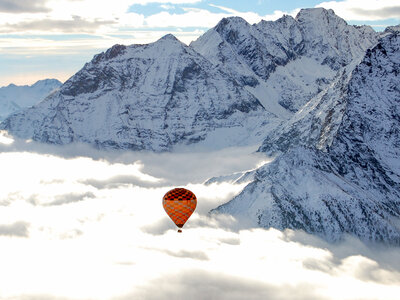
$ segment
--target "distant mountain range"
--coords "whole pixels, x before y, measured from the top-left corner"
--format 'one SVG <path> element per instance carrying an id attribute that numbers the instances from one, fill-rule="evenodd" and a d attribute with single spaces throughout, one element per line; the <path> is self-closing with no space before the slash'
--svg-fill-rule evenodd
<path id="1" fill-rule="evenodd" d="M 169 34 L 152 44 L 126 46 L 116 45 L 105 52 L 97 55 L 55 93 L 39 104 L 4 121 L 2 127 L 15 135 L 48 143 L 65 144 L 73 142 L 86 142 L 101 148 L 118 148 L 138 150 L 169 151 L 175 146 L 203 142 L 209 147 L 221 147 L 260 142 L 278 123 L 289 118 L 314 96 L 327 87 L 342 69 L 351 62 L 360 60 L 367 49 L 377 43 L 379 34 L 369 27 L 350 26 L 331 10 L 317 9 L 301 10 L 295 19 L 287 15 L 274 22 L 263 22 L 253 25 L 238 17 L 224 19 L 188 47 Z"/>
<path id="2" fill-rule="evenodd" d="M 61 82 L 55 79 L 44 79 L 46 80 L 41 80 L 30 86 L 26 85 L 22 86 L 11 84 L 5 87 L 0 87 L 0 121 L 7 117 L 13 113 L 23 110 L 25 108 L 30 107 L 36 104 L 42 100 L 47 96 L 53 91 L 61 86 L 63 84 Z"/>
<path id="3" fill-rule="evenodd" d="M 193 144 L 202 145 L 208 149 L 243 144 L 260 144 L 259 150 L 275 160 L 244 177 L 253 181 L 239 195 L 212 212 L 231 214 L 242 220 L 251 221 L 255 226 L 298 229 L 317 234 L 331 241 L 339 240 L 347 232 L 368 241 L 380 241 L 400 245 L 400 136 L 399 27 L 390 27 L 380 34 L 367 26 L 350 26 L 330 9 L 302 9 L 295 18 L 285 16 L 273 22 L 262 21 L 253 25 L 238 17 L 224 19 L 188 47 L 169 34 L 152 44 L 127 46 L 117 45 L 96 56 L 56 91 L 38 104 L 3 120 L 0 127 L 17 136 L 48 143 L 65 144 L 76 142 L 85 142 L 103 148 L 161 151 L 171 151 L 178 147 Z M 244 179 L 239 174 L 225 178 Z"/>

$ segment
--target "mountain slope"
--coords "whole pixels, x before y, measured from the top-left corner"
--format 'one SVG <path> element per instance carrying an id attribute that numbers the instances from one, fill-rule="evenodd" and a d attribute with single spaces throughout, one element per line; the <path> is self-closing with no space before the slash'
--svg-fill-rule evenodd
<path id="1" fill-rule="evenodd" d="M 55 79 L 44 79 L 46 80 L 41 80 L 30 86 L 17 86 L 11 83 L 9 86 L 0 88 L 0 121 L 8 116 L 13 113 L 36 104 L 42 100 L 54 90 L 61 86 L 62 83 Z"/>
<path id="2" fill-rule="evenodd" d="M 350 73 L 343 73 L 326 93 L 315 97 L 304 110 L 297 113 L 292 119 L 266 138 L 259 150 L 277 156 L 272 163 L 265 165 L 256 172 L 254 181 L 245 188 L 242 193 L 231 201 L 217 208 L 215 212 L 231 213 L 241 219 L 252 220 L 255 226 L 300 229 L 317 234 L 329 240 L 338 240 L 346 233 L 354 234 L 364 240 L 380 241 L 400 245 L 400 89 L 400 78 L 398 74 L 400 67 L 400 34 L 394 33 L 383 38 L 377 46 L 367 52 L 362 62 Z"/>
<path id="3" fill-rule="evenodd" d="M 255 97 L 242 88 L 236 81 L 217 69 L 198 53 L 180 42 L 171 35 L 167 35 L 153 44 L 128 46 L 116 45 L 104 53 L 97 55 L 61 87 L 59 91 L 48 98 L 37 106 L 4 121 L 2 127 L 19 136 L 49 143 L 64 144 L 74 142 L 86 142 L 104 148 L 119 148 L 160 151 L 170 150 L 174 144 L 193 143 L 204 139 L 208 133 L 218 128 L 241 128 L 250 121 L 252 127 L 259 126 L 271 117 Z"/>

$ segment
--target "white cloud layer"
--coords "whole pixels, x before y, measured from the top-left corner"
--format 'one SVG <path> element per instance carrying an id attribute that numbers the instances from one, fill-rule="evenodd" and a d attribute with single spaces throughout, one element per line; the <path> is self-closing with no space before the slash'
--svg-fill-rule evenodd
<path id="1" fill-rule="evenodd" d="M 51 11 L 44 5 L 47 0 L 32 0 L 28 1 L 20 0 L 0 0 L 0 12 L 13 13 L 30 13 L 47 12 Z"/>
<path id="2" fill-rule="evenodd" d="M 395 18 L 400 19 L 400 5 L 399 1 L 395 0 L 347 0 L 343 1 L 333 1 L 323 2 L 316 7 L 323 7 L 327 9 L 333 9 L 337 15 L 347 20 L 355 20 L 368 21 L 385 20 L 391 18 Z"/>
<path id="3" fill-rule="evenodd" d="M 189 153 L 163 154 L 124 152 L 102 152 L 84 145 L 52 146 L 14 139 L 3 132 L 0 135 L 0 162 L 2 166 L 0 198 L 0 283 L 0 299 L 107 299 L 114 300 L 139 299 L 397 299 L 400 292 L 400 250 L 381 246 L 368 246 L 350 237 L 338 244 L 329 244 L 317 238 L 299 231 L 284 231 L 247 228 L 229 216 L 209 216 L 208 210 L 227 201 L 245 186 L 225 182 L 208 185 L 201 184 L 206 178 L 253 168 L 266 157 L 251 154 L 252 148 L 231 148 L 212 153 L 193 152 Z M 163 194 L 174 186 L 187 187 L 197 195 L 198 207 L 180 235 L 160 204 Z"/>

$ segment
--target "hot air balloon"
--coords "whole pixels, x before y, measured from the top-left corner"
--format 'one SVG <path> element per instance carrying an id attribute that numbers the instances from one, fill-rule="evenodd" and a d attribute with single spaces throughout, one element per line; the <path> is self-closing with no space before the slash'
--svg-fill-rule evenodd
<path id="1" fill-rule="evenodd" d="M 181 229 L 186 222 L 195 210 L 197 203 L 196 197 L 193 192 L 183 188 L 174 188 L 166 193 L 163 198 L 163 206 L 166 212 L 179 229 L 178 232 L 182 232 Z"/>

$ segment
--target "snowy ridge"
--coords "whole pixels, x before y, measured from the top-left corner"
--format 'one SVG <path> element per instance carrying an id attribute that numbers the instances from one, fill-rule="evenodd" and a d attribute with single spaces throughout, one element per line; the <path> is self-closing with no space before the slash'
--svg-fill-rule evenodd
<path id="1" fill-rule="evenodd" d="M 30 86 L 18 86 L 11 84 L 5 87 L 0 87 L 0 121 L 2 120 L 11 114 L 21 110 L 24 108 L 32 106 L 36 104 L 43 99 L 49 94 L 56 89 L 61 86 L 62 83 L 55 79 L 44 79 L 46 80 L 41 80 Z"/>
<path id="2" fill-rule="evenodd" d="M 246 220 L 252 220 L 254 225 L 268 227 L 302 229 L 319 235 L 331 241 L 339 240 L 345 233 L 353 234 L 367 241 L 381 241 L 392 244 L 400 245 L 400 230 L 399 226 L 400 208 L 400 108 L 400 80 L 398 73 L 400 66 L 400 34 L 391 34 L 383 38 L 377 46 L 367 52 L 363 60 L 349 75 L 344 72 L 328 90 L 314 99 L 286 125 L 282 125 L 278 132 L 271 135 L 265 140 L 260 150 L 269 153 L 275 153 L 275 160 L 257 170 L 254 181 L 248 185 L 238 197 L 216 209 L 215 212 L 229 213 Z"/>

